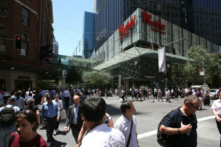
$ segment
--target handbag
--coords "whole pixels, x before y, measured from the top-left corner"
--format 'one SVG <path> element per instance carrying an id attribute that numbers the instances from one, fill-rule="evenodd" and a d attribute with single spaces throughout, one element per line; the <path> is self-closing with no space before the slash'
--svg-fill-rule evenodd
<path id="1" fill-rule="evenodd" d="M 67 118 L 65 109 L 62 109 L 60 112 L 61 120 L 66 119 Z"/>

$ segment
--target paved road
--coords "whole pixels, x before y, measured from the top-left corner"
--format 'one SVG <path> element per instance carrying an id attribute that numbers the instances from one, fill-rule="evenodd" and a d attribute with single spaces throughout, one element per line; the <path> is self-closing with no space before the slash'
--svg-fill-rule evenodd
<path id="1" fill-rule="evenodd" d="M 137 125 L 138 123 L 137 129 L 139 145 L 142 147 L 160 147 L 156 141 L 156 131 L 158 124 L 164 115 L 165 116 L 169 111 L 175 109 L 183 104 L 183 99 L 177 100 L 172 100 L 172 103 L 160 102 L 155 101 L 155 103 L 150 103 L 146 100 L 142 102 L 140 101 L 133 101 L 137 111 L 135 115 L 137 119 Z M 198 130 L 197 128 L 198 136 L 198 147 L 218 147 L 219 145 L 220 136 L 218 132 L 211 108 L 208 106 L 203 106 L 203 110 L 196 112 L 197 117 L 199 122 L 198 123 Z M 58 141 L 53 145 L 56 147 L 63 147 L 61 146 L 70 147 L 75 147 L 76 145 L 71 132 L 67 133 L 67 134 L 63 132 L 64 125 L 64 121 L 61 121 L 59 129 L 61 130 L 59 134 L 54 137 Z M 107 99 L 105 99 L 107 104 L 107 111 L 112 117 L 114 122 L 122 115 L 119 108 L 121 104 L 118 97 L 110 97 Z M 42 135 L 46 141 L 46 130 L 38 130 L 38 133 Z M 131 100 L 131 96 L 127 99 Z"/>

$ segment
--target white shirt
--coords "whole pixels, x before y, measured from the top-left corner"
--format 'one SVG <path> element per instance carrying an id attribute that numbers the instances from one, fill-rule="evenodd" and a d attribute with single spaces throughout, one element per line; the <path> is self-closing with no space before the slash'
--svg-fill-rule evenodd
<path id="1" fill-rule="evenodd" d="M 26 96 L 29 96 L 29 91 L 26 91 Z M 30 91 L 31 93 L 33 92 L 31 91 Z"/>
<path id="2" fill-rule="evenodd" d="M 63 107 L 63 104 L 61 100 L 57 100 L 59 101 L 57 102 L 54 100 L 52 101 L 58 104 L 57 105 L 61 108 Z"/>
<path id="3" fill-rule="evenodd" d="M 186 93 L 188 93 L 188 89 L 186 87 L 185 92 Z"/>
<path id="4" fill-rule="evenodd" d="M 126 146 L 125 141 L 124 135 L 118 130 L 113 128 L 108 127 L 106 126 L 108 125 L 102 124 L 93 129 L 83 138 L 81 147 L 124 147 Z"/>
<path id="5" fill-rule="evenodd" d="M 155 87 L 154 92 L 155 93 L 157 93 L 157 89 Z"/>
<path id="6" fill-rule="evenodd" d="M 63 93 L 64 97 L 68 97 L 71 98 L 70 93 L 68 90 L 65 90 Z"/>
<path id="7" fill-rule="evenodd" d="M 123 134 L 125 138 L 125 144 L 127 144 L 127 140 L 128 141 L 131 128 L 131 121 L 128 121 L 124 116 L 123 114 L 119 119 L 115 122 L 114 127 L 115 128 L 121 131 Z M 133 124 L 132 128 L 131 137 L 129 145 L 129 147 L 139 147 L 139 146 L 137 142 L 136 131 L 137 125 L 135 116 L 133 116 L 132 115 L 131 120 L 133 120 Z"/>
<path id="8" fill-rule="evenodd" d="M 79 106 L 74 106 L 74 111 L 73 124 L 77 124 L 78 114 L 78 112 L 80 104 L 77 105 Z"/>
<path id="9" fill-rule="evenodd" d="M 169 97 L 170 93 L 170 90 L 167 90 L 166 92 L 166 96 L 167 94 Z"/>
<path id="10" fill-rule="evenodd" d="M 217 101 L 216 99 L 213 103 L 211 108 L 215 110 L 216 110 L 217 114 L 217 115 L 221 117 L 221 101 L 219 98 Z"/>

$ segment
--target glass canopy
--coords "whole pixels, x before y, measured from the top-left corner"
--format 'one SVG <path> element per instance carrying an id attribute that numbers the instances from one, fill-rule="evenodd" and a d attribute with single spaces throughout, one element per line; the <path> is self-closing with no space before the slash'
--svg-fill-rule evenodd
<path id="1" fill-rule="evenodd" d="M 118 64 L 132 59 L 141 56 L 145 56 L 149 58 L 158 58 L 158 51 L 150 49 L 137 47 L 134 47 L 121 53 L 112 58 L 105 62 L 94 67 L 92 68 L 96 70 L 101 70 L 112 66 Z M 187 62 L 188 58 L 186 57 L 176 55 L 172 54 L 166 53 L 166 60 L 169 61 L 180 63 L 184 63 Z"/>

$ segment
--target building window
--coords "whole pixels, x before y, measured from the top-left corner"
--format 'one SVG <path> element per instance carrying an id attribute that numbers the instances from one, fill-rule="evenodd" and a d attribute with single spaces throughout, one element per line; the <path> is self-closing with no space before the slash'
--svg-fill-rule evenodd
<path id="1" fill-rule="evenodd" d="M 22 10 L 22 22 L 23 24 L 28 26 L 29 24 L 29 17 L 30 13 L 29 15 L 29 10 L 23 7 Z"/>
<path id="2" fill-rule="evenodd" d="M 22 44 L 21 49 L 22 49 L 21 53 L 22 51 L 21 55 L 23 56 L 26 56 L 27 58 L 28 54 L 28 42 L 23 41 Z"/>
<path id="3" fill-rule="evenodd" d="M 0 7 L 0 17 L 6 18 L 7 16 L 7 7 Z"/>
<path id="4" fill-rule="evenodd" d="M 0 36 L 0 52 L 5 52 L 5 38 L 7 37 L 3 36 Z"/>

